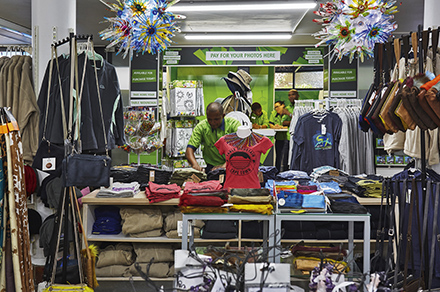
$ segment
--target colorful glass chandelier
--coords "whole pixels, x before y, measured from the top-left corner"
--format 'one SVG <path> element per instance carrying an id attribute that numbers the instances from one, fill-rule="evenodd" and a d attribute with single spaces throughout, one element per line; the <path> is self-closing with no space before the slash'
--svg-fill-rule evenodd
<path id="1" fill-rule="evenodd" d="M 109 27 L 99 33 L 101 38 L 110 42 L 107 46 L 107 48 L 118 46 L 118 54 L 122 52 L 125 59 L 131 48 L 134 52 L 143 53 L 147 52 L 153 54 L 166 50 L 172 42 L 172 38 L 179 29 L 176 23 L 176 15 L 166 10 L 171 6 L 178 2 L 178 0 L 169 2 L 165 0 L 130 0 L 120 1 L 110 4 L 106 3 L 101 0 L 111 11 L 115 13 L 115 17 L 104 17 L 106 21 L 110 23 Z"/>
<path id="2" fill-rule="evenodd" d="M 330 59 L 336 58 L 341 60 L 343 56 L 348 56 L 351 62 L 356 55 L 363 61 L 365 57 L 374 57 L 374 47 L 376 43 L 385 43 L 396 29 L 397 25 L 393 20 L 398 7 L 394 6 L 396 1 L 376 0 L 334 0 L 320 5 L 318 10 L 313 12 L 317 15 L 323 18 L 313 20 L 322 26 L 322 30 L 312 35 L 321 41 L 316 46 L 324 44 L 332 45 L 332 49 L 330 53 Z"/>

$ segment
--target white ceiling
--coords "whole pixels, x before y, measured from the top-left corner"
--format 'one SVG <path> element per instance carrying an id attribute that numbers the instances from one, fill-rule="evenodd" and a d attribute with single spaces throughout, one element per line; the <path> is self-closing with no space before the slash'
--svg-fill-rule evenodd
<path id="1" fill-rule="evenodd" d="M 312 22 L 315 17 L 312 11 L 300 11 L 272 10 L 264 12 L 245 11 L 225 12 L 185 12 L 186 19 L 179 22 L 181 33 L 177 34 L 173 39 L 175 46 L 192 45 L 213 45 L 217 44 L 226 45 L 312 45 L 318 42 L 310 35 L 319 30 L 320 26 Z M 99 32 L 107 27 L 107 23 L 103 23 L 104 17 L 114 15 L 107 7 L 98 0 L 77 0 L 77 34 L 94 34 L 95 44 L 104 46 L 108 43 L 99 39 Z M 259 33 L 268 32 L 293 32 L 292 39 L 284 41 L 270 41 L 262 39 L 257 41 L 209 41 L 189 41 L 184 39 L 184 34 L 198 32 L 255 32 Z M 31 0 L 0 0 L 0 26 L 7 27 L 30 34 L 31 28 Z M 400 12 L 395 15 L 398 28 L 394 35 L 399 36 L 416 30 L 418 25 L 423 23 L 424 0 L 408 0 L 396 3 Z M 28 38 L 6 32 L 0 29 L 0 44 L 4 45 L 31 42 Z M 192 3 L 197 4 L 220 2 L 237 3 L 238 0 L 182 0 L 176 5 Z M 280 0 L 276 1 L 266 0 L 241 0 L 240 3 L 246 3 L 267 2 L 271 3 L 288 2 L 301 2 L 301 0 Z M 116 0 L 108 0 L 105 2 L 116 2 Z M 319 0 L 318 3 L 323 3 L 323 0 Z"/>

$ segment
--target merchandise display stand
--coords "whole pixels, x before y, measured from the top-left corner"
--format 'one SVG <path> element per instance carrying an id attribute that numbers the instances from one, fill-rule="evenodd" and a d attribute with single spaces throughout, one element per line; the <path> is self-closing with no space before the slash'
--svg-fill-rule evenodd
<path id="1" fill-rule="evenodd" d="M 347 262 L 352 263 L 353 258 L 354 238 L 354 222 L 364 222 L 363 245 L 363 273 L 368 276 L 370 269 L 370 214 L 334 214 L 330 213 L 326 214 L 324 213 L 314 214 L 310 213 L 302 214 L 281 214 L 279 213 L 275 215 L 275 230 L 281 230 L 282 222 L 285 221 L 323 221 L 330 222 L 337 221 L 348 222 L 348 247 L 350 256 Z M 278 254 L 275 258 L 275 263 L 280 263 L 280 257 Z M 277 238 L 277 242 L 282 238 Z"/>
<path id="2" fill-rule="evenodd" d="M 269 215 L 246 213 L 230 213 L 212 214 L 190 213 L 183 213 L 182 231 L 189 230 L 187 226 L 194 226 L 191 224 L 193 220 L 236 220 L 243 221 L 241 220 L 249 221 L 253 220 L 264 221 L 263 230 L 263 246 L 265 250 L 269 250 L 268 256 L 269 260 L 275 258 L 275 249 L 273 248 L 275 245 L 274 227 L 275 225 L 275 215 Z M 189 244 L 188 241 L 188 232 L 182 232 L 182 249 L 185 250 L 192 247 L 194 243 L 194 233 L 192 229 L 191 235 L 189 237 Z M 238 232 L 241 237 L 241 228 L 239 228 Z M 191 222 L 190 225 L 188 224 L 189 220 Z M 239 248 L 241 243 L 239 240 Z"/>

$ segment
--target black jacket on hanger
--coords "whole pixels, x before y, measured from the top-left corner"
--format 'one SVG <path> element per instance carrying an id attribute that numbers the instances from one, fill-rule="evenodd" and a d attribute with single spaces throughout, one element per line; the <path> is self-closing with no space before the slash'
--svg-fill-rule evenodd
<path id="1" fill-rule="evenodd" d="M 97 60 L 98 72 L 98 81 L 102 103 L 102 109 L 109 150 L 112 149 L 117 145 L 121 146 L 125 144 L 122 98 L 120 94 L 120 89 L 115 67 L 105 60 L 102 62 Z M 86 64 L 86 72 L 84 84 L 82 88 L 81 105 L 81 127 L 80 131 L 82 143 L 82 150 L 88 152 L 104 152 L 105 144 L 102 129 L 100 109 L 93 65 L 93 60 L 88 60 Z M 50 92 L 46 137 L 51 143 L 64 144 L 61 104 L 61 97 L 59 87 L 58 73 L 55 60 L 54 60 Z M 58 56 L 66 120 L 67 127 L 69 118 L 70 57 Z M 39 95 L 38 103 L 40 110 L 40 139 L 41 141 L 44 125 L 47 100 L 47 92 L 49 85 L 49 63 L 44 77 Z M 85 53 L 78 55 L 78 73 L 79 89 L 81 89 L 81 84 L 84 66 Z M 75 113 L 72 120 L 76 119 Z M 74 101 L 74 110 L 75 106 L 76 101 Z"/>

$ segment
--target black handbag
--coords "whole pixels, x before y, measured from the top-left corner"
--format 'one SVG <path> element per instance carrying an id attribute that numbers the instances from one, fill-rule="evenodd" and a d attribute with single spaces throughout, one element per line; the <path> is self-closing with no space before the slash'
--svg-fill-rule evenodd
<path id="1" fill-rule="evenodd" d="M 45 115 L 42 138 L 33 161 L 32 167 L 46 172 L 51 173 L 57 169 L 61 166 L 64 155 L 64 147 L 50 142 L 50 138 L 46 136 L 48 113 L 49 106 L 50 100 L 50 91 L 52 80 L 53 61 L 56 54 L 56 49 L 52 47 L 49 74 L 48 86 Z M 62 95 L 62 91 L 59 85 L 61 97 Z"/>
<path id="2" fill-rule="evenodd" d="M 40 143 L 33 161 L 32 167 L 46 172 L 51 173 L 61 166 L 64 155 L 64 147 L 52 143 L 44 137 Z"/>
<path id="3" fill-rule="evenodd" d="M 108 148 L 107 137 L 105 129 L 99 83 L 98 82 L 96 61 L 93 49 L 94 72 L 97 89 L 97 95 L 100 107 L 100 112 L 102 128 L 105 143 L 106 155 L 81 154 L 81 150 L 75 150 L 74 143 L 69 144 L 70 152 L 63 161 L 63 171 L 64 183 L 66 187 L 73 186 L 110 187 L 110 175 L 111 159 L 108 154 Z M 80 127 L 78 121 L 76 124 L 78 138 L 75 145 L 81 145 L 80 132 Z M 84 66 L 82 80 L 84 82 L 86 70 L 87 55 L 86 55 Z M 69 116 L 69 129 L 72 129 L 72 113 Z M 79 100 L 81 100 L 82 88 L 82 83 L 79 95 Z M 80 120 L 78 111 L 76 114 L 76 121 Z M 79 109 L 81 105 L 79 103 L 76 108 Z M 78 81 L 76 78 L 77 87 L 78 89 Z"/>
<path id="4" fill-rule="evenodd" d="M 110 174 L 111 160 L 110 156 L 85 154 L 69 154 L 63 161 L 63 170 L 66 187 L 73 186 L 84 186 L 99 187 L 101 186 L 110 187 Z"/>

